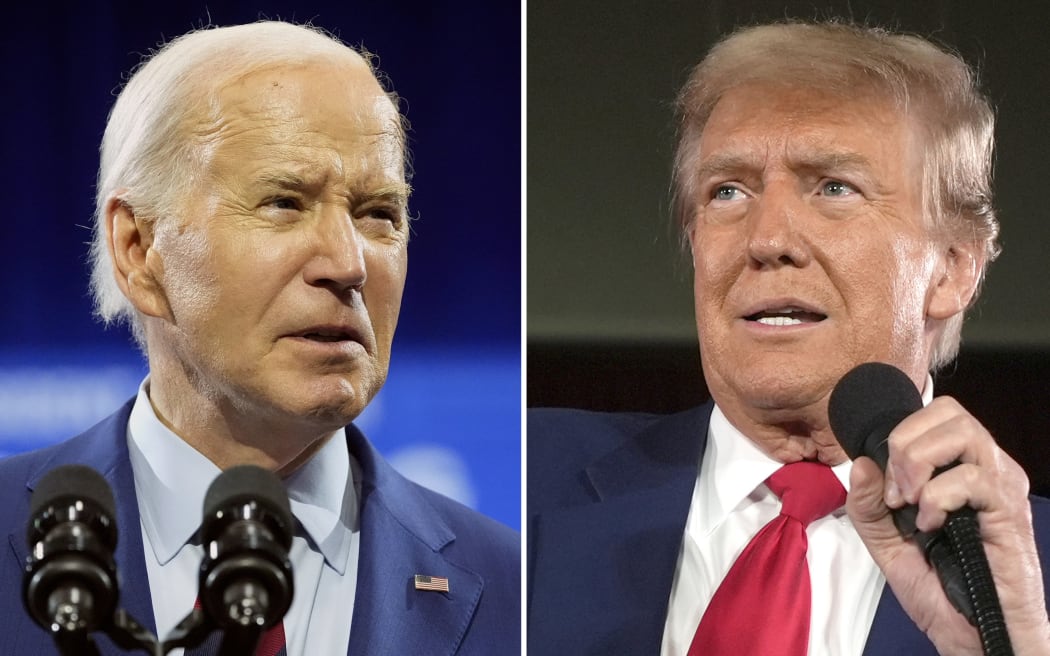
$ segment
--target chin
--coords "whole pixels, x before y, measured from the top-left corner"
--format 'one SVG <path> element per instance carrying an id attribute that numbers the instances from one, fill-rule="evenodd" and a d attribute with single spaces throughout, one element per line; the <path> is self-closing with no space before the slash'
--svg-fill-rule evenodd
<path id="1" fill-rule="evenodd" d="M 739 398 L 746 400 L 746 404 L 757 409 L 772 411 L 780 410 L 791 411 L 811 407 L 825 401 L 837 378 L 829 376 L 816 375 L 813 369 L 794 374 L 786 373 L 784 368 L 773 371 L 738 372 L 731 386 Z"/>
<path id="2" fill-rule="evenodd" d="M 378 389 L 371 386 L 363 386 L 357 381 L 342 380 L 334 383 L 327 381 L 299 386 L 286 397 L 277 401 L 286 413 L 293 415 L 318 426 L 333 429 L 349 424 L 358 416 L 373 399 Z"/>

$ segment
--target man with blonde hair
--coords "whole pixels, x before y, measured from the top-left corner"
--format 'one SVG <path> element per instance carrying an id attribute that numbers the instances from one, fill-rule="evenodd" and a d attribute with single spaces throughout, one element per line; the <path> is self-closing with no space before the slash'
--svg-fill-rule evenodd
<path id="1" fill-rule="evenodd" d="M 395 98 L 382 87 L 368 59 L 317 29 L 280 21 L 194 31 L 167 44 L 135 71 L 115 103 L 103 138 L 98 182 L 92 282 L 98 314 L 106 321 L 128 321 L 149 362 L 149 375 L 123 409 L 69 442 L 0 463 L 8 494 L 1 520 L 12 535 L 24 536 L 30 492 L 45 473 L 61 465 L 80 462 L 101 472 L 115 492 L 120 539 L 116 557 L 123 583 L 122 606 L 163 639 L 194 606 L 202 547 L 196 533 L 206 488 L 221 471 L 248 463 L 278 473 L 288 491 L 296 528 L 290 551 L 295 593 L 283 624 L 281 652 L 293 656 L 321 654 L 512 654 L 519 640 L 519 540 L 517 532 L 403 478 L 390 467 L 352 423 L 385 382 L 406 273 L 409 222 L 405 135 Z M 3 612 L 10 625 L 0 638 L 3 653 L 54 653 L 49 634 L 29 622 L 18 597 L 26 548 L 20 536 L 2 563 Z M 120 653 L 106 639 L 99 640 L 105 654 Z M 413 585 L 418 575 L 441 584 Z"/>
<path id="2" fill-rule="evenodd" d="M 971 414 L 950 398 L 933 398 L 931 373 L 957 354 L 962 317 L 976 297 L 986 266 L 998 253 L 998 225 L 991 202 L 993 112 L 964 61 L 924 39 L 839 23 L 785 23 L 744 28 L 719 42 L 693 72 L 679 95 L 679 138 L 674 170 L 675 212 L 693 261 L 695 312 L 703 372 L 713 400 L 700 408 L 666 417 L 541 410 L 528 415 L 529 648 L 538 654 L 836 654 L 979 654 L 984 637 L 953 607 L 918 545 L 895 529 L 892 510 L 917 505 L 916 527 L 928 533 L 942 528 L 947 514 L 968 506 L 974 510 L 1013 654 L 1050 654 L 1045 577 L 1038 550 L 1050 547 L 1050 502 L 1028 497 L 1027 476 Z M 869 457 L 848 458 L 829 423 L 829 398 L 838 381 L 859 364 L 882 362 L 897 368 L 920 409 L 889 425 L 886 475 Z"/>

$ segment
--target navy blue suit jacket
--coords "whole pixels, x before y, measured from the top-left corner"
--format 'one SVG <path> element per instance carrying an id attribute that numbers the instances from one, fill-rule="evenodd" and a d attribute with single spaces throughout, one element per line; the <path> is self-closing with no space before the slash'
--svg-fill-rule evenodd
<path id="1" fill-rule="evenodd" d="M 360 551 L 357 586 L 348 653 L 375 655 L 433 654 L 466 656 L 516 653 L 520 642 L 520 535 L 515 531 L 401 477 L 380 457 L 360 431 L 351 425 L 345 430 L 350 450 L 362 468 Z M 131 402 L 118 412 L 69 442 L 0 461 L 0 489 L 4 490 L 0 513 L 0 529 L 8 536 L 9 546 L 0 557 L 0 616 L 5 622 L 0 634 L 0 654 L 58 654 L 49 635 L 31 621 L 21 603 L 22 571 L 27 554 L 26 527 L 30 494 L 42 475 L 56 466 L 73 463 L 85 464 L 101 472 L 115 492 L 119 533 L 116 557 L 121 584 L 120 606 L 155 633 L 155 625 L 143 549 L 138 508 L 126 439 L 126 429 Z M 415 573 L 448 577 L 450 592 L 415 591 L 413 580 Z M 99 648 L 105 656 L 125 653 L 97 634 Z"/>
<path id="2" fill-rule="evenodd" d="M 713 405 L 708 405 L 674 415 L 619 414 L 561 410 L 533 410 L 527 417 L 528 439 L 528 647 L 530 656 L 659 655 L 672 581 Z M 864 654 L 868 656 L 936 655 L 934 647 L 906 615 L 887 585 L 879 603 Z M 1032 499 L 1033 511 L 1046 591 L 1050 591 L 1050 500 Z"/>

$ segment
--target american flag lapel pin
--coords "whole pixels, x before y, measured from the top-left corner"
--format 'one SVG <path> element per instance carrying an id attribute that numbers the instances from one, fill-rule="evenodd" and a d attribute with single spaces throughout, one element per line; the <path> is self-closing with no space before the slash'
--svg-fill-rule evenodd
<path id="1" fill-rule="evenodd" d="M 449 592 L 449 579 L 442 577 L 417 574 L 414 577 L 415 590 L 423 590 L 445 592 Z"/>

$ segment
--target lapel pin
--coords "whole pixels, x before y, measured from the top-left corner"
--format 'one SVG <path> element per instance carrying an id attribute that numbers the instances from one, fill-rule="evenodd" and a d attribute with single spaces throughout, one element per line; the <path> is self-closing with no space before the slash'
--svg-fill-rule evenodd
<path id="1" fill-rule="evenodd" d="M 416 574 L 414 577 L 415 590 L 424 590 L 444 592 L 449 592 L 449 582 L 448 578 Z"/>

